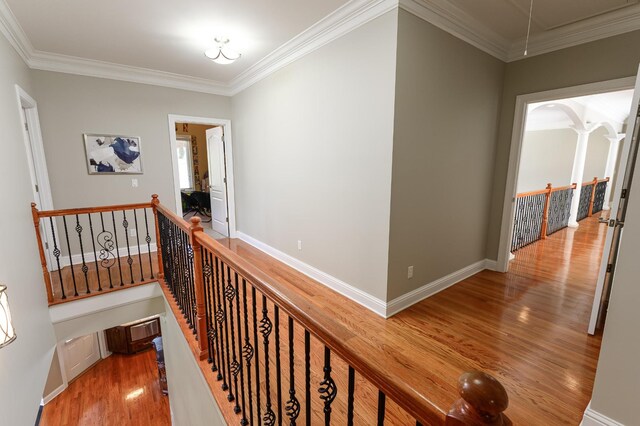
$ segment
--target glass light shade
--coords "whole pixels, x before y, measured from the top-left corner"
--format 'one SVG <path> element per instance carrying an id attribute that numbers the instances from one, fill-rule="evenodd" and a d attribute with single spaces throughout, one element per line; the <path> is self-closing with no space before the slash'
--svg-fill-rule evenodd
<path id="1" fill-rule="evenodd" d="M 0 348 L 5 346 L 12 342 L 16 339 L 16 334 L 12 324 L 11 315 L 8 301 L 8 297 L 6 291 L 7 287 L 3 285 L 0 285 Z"/>
<path id="2" fill-rule="evenodd" d="M 236 60 L 241 56 L 240 54 L 227 48 L 223 47 L 217 47 L 219 48 L 212 49 L 205 51 L 205 56 L 217 63 L 223 65 L 232 63 Z"/>

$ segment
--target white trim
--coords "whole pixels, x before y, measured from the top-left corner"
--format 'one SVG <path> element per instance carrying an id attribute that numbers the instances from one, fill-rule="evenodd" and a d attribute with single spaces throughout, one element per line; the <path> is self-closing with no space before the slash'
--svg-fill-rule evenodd
<path id="1" fill-rule="evenodd" d="M 287 65 L 380 16 L 392 10 L 398 6 L 398 0 L 351 0 L 295 37 L 279 47 L 236 77 L 230 81 L 231 95 L 235 95 Z"/>
<path id="2" fill-rule="evenodd" d="M 509 52 L 510 42 L 470 15 L 447 0 L 400 0 L 399 4 L 401 8 L 430 23 L 456 37 L 499 59 L 506 61 Z"/>
<path id="3" fill-rule="evenodd" d="M 233 148 L 231 121 L 224 119 L 168 114 L 169 133 L 170 137 L 171 160 L 173 172 L 173 185 L 175 193 L 176 213 L 182 218 L 182 208 L 180 192 L 178 165 L 176 159 L 177 136 L 175 128 L 176 123 L 180 122 L 192 124 L 199 124 L 217 126 L 223 126 L 227 188 L 227 205 L 229 220 L 229 238 L 236 238 L 237 231 L 236 226 L 235 201 L 235 186 L 233 162 Z"/>
<path id="4" fill-rule="evenodd" d="M 586 409 L 584 413 L 583 419 L 580 426 L 624 426 L 623 424 L 616 421 L 596 411 L 591 408 L 591 401 Z"/>
<path id="5" fill-rule="evenodd" d="M 390 317 L 407 308 L 471 276 L 486 269 L 487 260 L 481 260 L 454 272 L 422 286 L 412 291 L 394 299 L 387 303 L 386 314 L 386 318 Z"/>
<path id="6" fill-rule="evenodd" d="M 60 394 L 66 389 L 68 385 L 67 384 L 63 382 L 59 387 L 53 390 L 50 394 L 46 395 L 43 399 L 44 405 L 48 404 L 51 401 Z"/>
<path id="7" fill-rule="evenodd" d="M 158 282 L 150 282 L 152 283 L 127 288 L 126 285 L 123 289 L 102 294 L 98 297 L 90 297 L 55 305 L 49 307 L 49 313 L 52 324 L 56 324 L 61 322 L 79 318 L 86 315 L 98 313 L 145 300 L 153 299 L 162 296 L 162 291 Z"/>
<path id="8" fill-rule="evenodd" d="M 324 272 L 293 257 L 258 240 L 242 232 L 238 231 L 237 236 L 240 239 L 264 252 L 313 279 L 369 309 L 382 317 L 386 317 L 386 302 L 371 295 Z"/>
<path id="9" fill-rule="evenodd" d="M 75 254 L 71 256 L 71 263 L 69 256 L 60 256 L 60 265 L 62 268 L 72 265 L 70 264 L 78 265 L 82 264 L 82 254 Z M 156 243 L 151 243 L 150 246 L 151 250 L 150 251 L 146 244 L 141 245 L 139 253 L 137 246 L 130 246 L 129 249 L 131 256 L 140 254 L 153 253 L 157 251 L 157 247 Z M 95 261 L 95 252 L 86 252 L 84 255 L 84 260 L 88 267 L 92 267 L 91 263 Z M 119 247 L 117 251 L 112 252 L 116 257 L 118 252 L 121 258 L 127 256 L 128 254 L 126 246 L 124 247 Z M 49 268 L 57 268 L 57 264 L 52 264 Z M 100 262 L 99 257 L 97 262 Z"/>
<path id="10" fill-rule="evenodd" d="M 112 353 L 108 348 L 108 345 L 107 340 L 106 333 L 105 329 L 97 332 L 98 342 L 99 343 L 100 357 L 101 359 L 105 359 L 113 354 Z"/>
<path id="11" fill-rule="evenodd" d="M 489 259 L 485 259 L 485 269 L 493 271 L 498 271 L 497 262 L 496 260 Z"/>
<path id="12" fill-rule="evenodd" d="M 354 0 L 350 1 L 276 49 L 228 82 L 224 82 L 144 68 L 88 59 L 36 50 L 31 43 L 5 1 L 0 0 L 0 31 L 30 68 L 110 79 L 226 96 L 232 96 L 238 93 L 292 62 L 399 6 L 451 34 L 503 61 L 509 62 L 523 58 L 523 40 L 511 42 L 446 0 Z M 550 30 L 532 37 L 528 49 L 528 57 L 550 52 L 640 29 L 640 5 L 635 5 Z"/>
<path id="13" fill-rule="evenodd" d="M 632 89 L 635 85 L 635 77 L 624 78 L 564 88 L 517 96 L 514 116 L 514 120 L 511 140 L 509 161 L 502 212 L 502 218 L 496 271 L 506 272 L 508 268 L 511 232 L 513 227 L 513 220 L 515 204 L 514 202 L 517 190 L 516 186 L 520 160 L 526 115 L 527 105 L 532 103 L 562 99 L 599 93 L 603 93 L 620 90 Z"/>

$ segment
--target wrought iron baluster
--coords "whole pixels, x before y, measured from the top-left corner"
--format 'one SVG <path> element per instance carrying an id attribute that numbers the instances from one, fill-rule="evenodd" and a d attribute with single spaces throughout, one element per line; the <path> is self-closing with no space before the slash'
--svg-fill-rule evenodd
<path id="1" fill-rule="evenodd" d="M 229 331 L 229 324 L 228 315 L 224 314 L 224 327 L 225 347 L 225 351 L 227 363 L 228 383 L 228 393 L 227 398 L 230 402 L 235 400 L 231 381 L 232 375 L 232 364 L 230 352 L 229 339 L 230 332 Z M 226 266 L 222 260 L 220 260 L 220 269 L 221 277 L 220 275 L 221 283 L 220 281 L 221 289 L 221 297 L 223 297 L 222 302 L 224 306 L 224 297 L 226 297 L 226 289 L 225 282 L 226 284 L 225 272 Z"/>
<path id="2" fill-rule="evenodd" d="M 127 262 L 129 266 L 130 274 L 130 283 L 134 285 L 133 271 L 132 267 L 133 261 L 130 250 L 129 239 L 129 234 L 128 229 L 129 223 L 126 217 L 126 210 L 122 210 L 123 218 L 122 224 L 124 229 L 125 238 L 127 250 Z"/>
<path id="3" fill-rule="evenodd" d="M 235 329 L 234 311 L 233 302 L 236 297 L 236 291 L 232 284 L 230 267 L 226 264 L 226 279 L 227 281 L 225 291 L 225 296 L 229 305 L 229 327 L 231 339 L 231 356 L 230 371 L 233 376 L 234 392 L 236 396 L 235 400 L 234 411 L 237 415 L 241 410 L 237 396 L 238 396 L 238 375 L 242 366 L 238 361 L 236 354 Z"/>
<path id="4" fill-rule="evenodd" d="M 267 301 L 266 296 L 262 295 L 262 318 L 260 321 L 260 331 L 263 337 L 265 368 L 266 399 L 265 413 L 263 417 L 263 421 L 266 426 L 273 426 L 275 423 L 275 414 L 271 407 L 270 382 L 269 347 L 269 337 L 272 331 L 273 326 L 271 321 L 268 316 Z"/>
<path id="5" fill-rule="evenodd" d="M 228 345 L 226 349 L 227 357 L 225 360 L 225 342 L 223 338 L 223 326 L 226 316 L 224 311 L 223 298 L 221 290 L 221 286 L 224 285 L 223 278 L 220 277 L 221 271 L 221 262 L 216 255 L 215 260 L 215 280 L 217 300 L 216 319 L 218 326 L 218 331 L 221 360 L 219 367 L 219 372 L 221 372 L 221 379 L 223 380 L 222 389 L 225 391 L 229 389 L 227 382 L 227 364 L 225 361 L 228 360 Z"/>
<path id="6" fill-rule="evenodd" d="M 208 362 L 212 364 L 212 371 L 217 371 L 216 356 L 213 342 L 216 334 L 213 325 L 213 310 L 211 304 L 211 286 L 212 270 L 210 262 L 210 252 L 203 247 L 201 247 L 202 253 L 202 264 L 205 299 L 205 313 L 207 328 L 208 352 Z"/>
<path id="7" fill-rule="evenodd" d="M 384 425 L 385 413 L 385 404 L 386 398 L 385 394 L 381 391 L 379 389 L 378 400 L 378 407 L 377 424 L 378 426 L 382 426 Z"/>
<path id="8" fill-rule="evenodd" d="M 212 314 L 211 321 L 213 344 L 215 347 L 215 357 L 213 358 L 214 366 L 212 367 L 212 371 L 217 371 L 217 380 L 223 380 L 222 372 L 224 369 L 221 359 L 220 345 L 219 340 L 221 336 L 217 329 L 218 325 L 218 311 L 216 302 L 217 298 L 216 294 L 215 281 L 217 279 L 216 274 L 217 273 L 214 266 L 214 258 L 212 253 L 209 253 L 208 260 L 211 268 L 210 285 L 211 310 Z M 217 367 L 216 363 L 217 360 Z"/>
<path id="9" fill-rule="evenodd" d="M 332 410 L 331 405 L 337 394 L 337 387 L 331 375 L 331 363 L 330 356 L 331 354 L 329 348 L 325 346 L 324 353 L 324 377 L 320 384 L 318 391 L 320 394 L 320 399 L 324 401 L 325 425 L 330 425 L 331 419 L 331 414 Z"/>
<path id="10" fill-rule="evenodd" d="M 296 421 L 300 413 L 300 403 L 296 397 L 295 380 L 295 373 L 294 369 L 295 365 L 294 348 L 294 323 L 292 318 L 288 316 L 288 332 L 289 354 L 289 380 L 290 384 L 289 393 L 289 400 L 286 402 L 285 411 L 290 420 L 290 426 L 296 426 Z"/>
<path id="11" fill-rule="evenodd" d="M 250 342 L 249 331 L 249 324 L 247 305 L 247 292 L 246 281 L 243 277 L 242 281 L 243 297 L 244 332 L 245 336 L 244 341 L 244 345 L 242 349 L 242 353 L 247 367 L 247 388 L 249 411 L 249 422 L 250 424 L 253 420 L 252 384 L 251 375 L 251 361 L 253 357 L 254 351 L 253 347 Z"/>
<path id="12" fill-rule="evenodd" d="M 354 402 L 355 380 L 355 371 L 353 367 L 349 366 L 348 373 L 348 397 L 347 420 L 347 426 L 353 426 L 354 422 L 353 423 L 354 411 Z"/>
<path id="13" fill-rule="evenodd" d="M 113 244 L 112 237 L 111 233 L 107 232 L 105 229 L 103 214 L 104 213 L 100 212 L 100 216 L 101 226 L 102 231 L 98 235 L 97 239 L 99 244 L 101 248 L 100 253 L 100 265 L 107 270 L 109 282 L 109 288 L 113 288 L 113 283 L 110 269 L 113 265 L 115 263 L 115 259 L 109 259 L 110 256 L 113 256 L 112 249 Z"/>
<path id="14" fill-rule="evenodd" d="M 241 311 L 238 273 L 234 272 L 236 306 L 236 314 L 238 338 L 238 344 L 237 348 L 239 368 L 240 378 L 240 386 L 241 390 L 240 394 L 236 391 L 236 395 L 240 395 L 241 395 L 241 402 L 242 414 L 241 425 L 247 425 L 248 421 L 246 417 L 246 400 L 245 396 L 246 392 L 244 382 L 244 369 L 242 366 L 242 328 L 240 310 Z"/>
<path id="15" fill-rule="evenodd" d="M 80 224 L 79 220 L 79 216 L 80 215 L 76 214 L 76 225 L 75 229 L 78 235 L 82 264 L 81 269 L 84 275 L 85 282 L 87 294 L 91 293 L 89 286 L 88 273 L 88 267 L 85 260 L 82 236 L 83 227 Z M 71 260 L 71 255 L 70 258 Z"/>
<path id="16" fill-rule="evenodd" d="M 64 288 L 64 284 L 60 262 L 60 256 L 61 252 L 57 245 L 56 237 L 55 228 L 52 217 L 49 218 L 51 231 L 52 233 L 53 243 L 54 247 L 53 254 L 56 259 L 57 266 L 61 291 L 62 295 L 62 299 L 66 299 L 65 289 Z"/>
<path id="17" fill-rule="evenodd" d="M 196 306 L 194 290 L 193 271 L 193 250 L 189 240 L 189 236 L 185 233 L 182 233 L 185 248 L 186 246 L 186 268 L 185 283 L 187 292 L 188 312 L 190 326 L 197 340 L 196 315 Z"/>
<path id="18" fill-rule="evenodd" d="M 151 247 L 150 249 L 151 238 L 149 233 L 149 229 L 147 215 L 147 209 L 145 208 L 143 209 L 145 226 L 146 233 L 145 240 L 147 244 L 148 252 L 148 257 L 150 272 L 150 278 L 154 280 L 154 275 L 152 262 Z M 156 244 L 156 249 L 159 250 L 159 249 L 158 245 L 161 243 L 157 241 Z"/>
<path id="19" fill-rule="evenodd" d="M 255 353 L 255 361 L 256 383 L 256 407 L 258 424 L 260 424 L 261 418 L 261 396 L 260 383 L 259 352 L 258 331 L 257 308 L 257 301 L 256 289 L 252 285 L 252 303 L 253 325 L 253 333 Z"/>
<path id="20" fill-rule="evenodd" d="M 120 280 L 120 286 L 124 286 L 124 282 L 122 274 L 122 269 L 120 256 L 119 251 L 119 245 L 117 235 L 117 231 L 114 211 L 111 212 L 111 213 L 113 225 L 113 235 L 115 239 L 115 244 L 117 260 Z"/>
<path id="21" fill-rule="evenodd" d="M 96 250 L 94 233 L 93 228 L 91 214 L 89 213 L 87 214 L 88 218 L 90 231 L 92 245 L 94 256 L 94 260 L 97 277 L 98 285 L 98 291 L 102 291 L 101 282 L 98 264 L 98 254 Z"/>
<path id="22" fill-rule="evenodd" d="M 71 272 L 74 290 L 74 295 L 78 297 L 79 294 L 77 290 L 76 281 L 74 270 L 74 264 L 73 266 L 71 247 L 70 248 L 69 238 L 66 220 L 66 216 L 62 216 L 63 220 L 65 235 L 68 251 L 70 268 Z"/>
<path id="23" fill-rule="evenodd" d="M 275 338 L 275 345 L 276 367 L 276 384 L 277 406 L 277 417 L 278 425 L 281 426 L 282 424 L 282 395 L 281 372 L 280 345 L 280 335 L 279 312 L 279 307 L 276 305 L 274 305 L 274 316 Z"/>
<path id="24" fill-rule="evenodd" d="M 136 234 L 137 251 L 138 255 L 140 274 L 140 281 L 144 281 L 144 273 L 142 265 L 142 254 L 140 246 L 139 231 L 138 226 L 138 222 L 137 218 L 136 209 L 133 209 L 134 223 L 135 230 Z"/>
<path id="25" fill-rule="evenodd" d="M 305 336 L 305 397 L 305 408 L 306 424 L 311 426 L 311 389 L 310 385 L 311 381 L 310 358 L 310 334 L 308 330 L 305 330 L 304 336 Z"/>

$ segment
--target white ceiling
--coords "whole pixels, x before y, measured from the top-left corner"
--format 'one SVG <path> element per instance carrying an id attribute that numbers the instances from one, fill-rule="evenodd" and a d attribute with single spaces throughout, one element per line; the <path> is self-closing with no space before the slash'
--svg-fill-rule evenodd
<path id="1" fill-rule="evenodd" d="M 235 94 L 290 62 L 398 6 L 403 8 L 504 61 L 510 61 L 522 58 L 530 0 L 237 0 L 233 1 L 213 0 L 117 0 L 101 1 L 79 0 L 0 0 L 0 28 L 31 68 L 102 77 L 226 95 Z M 640 29 L 640 0 L 534 0 L 532 32 L 529 52 L 531 56 L 630 31 Z M 231 38 L 230 46 L 243 55 L 232 65 L 218 65 L 207 59 L 202 52 L 212 46 L 214 37 L 221 35 Z"/>
<path id="2" fill-rule="evenodd" d="M 134 0 L 89 1 L 85 0 L 5 0 L 33 46 L 36 50 L 162 71 L 223 82 L 227 82 L 280 46 L 344 4 L 347 0 L 302 1 L 298 0 L 259 1 L 251 0 Z M 241 59 L 230 65 L 217 65 L 205 57 L 203 52 L 214 45 L 213 38 L 219 34 L 231 38 L 230 46 L 242 53 Z"/>
<path id="3" fill-rule="evenodd" d="M 596 123 L 607 122 L 618 132 L 622 131 L 630 113 L 633 94 L 633 89 L 613 92 L 604 93 L 546 102 L 529 104 L 525 130 L 530 131 L 569 128 L 575 124 L 564 111 L 556 106 L 560 104 L 567 106 L 573 110 L 578 118 L 587 127 Z"/>

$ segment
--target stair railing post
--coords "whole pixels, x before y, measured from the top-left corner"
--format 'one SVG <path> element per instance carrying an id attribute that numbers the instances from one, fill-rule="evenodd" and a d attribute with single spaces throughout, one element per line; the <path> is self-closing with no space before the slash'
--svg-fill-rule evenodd
<path id="1" fill-rule="evenodd" d="M 590 202 L 588 214 L 588 217 L 591 217 L 593 213 L 593 210 L 595 198 L 595 193 L 598 182 L 598 178 L 596 177 L 595 176 L 592 185 L 591 197 Z"/>
<path id="2" fill-rule="evenodd" d="M 547 237 L 548 219 L 550 202 L 550 198 L 552 191 L 552 184 L 548 183 L 546 187 L 545 200 L 543 212 L 543 216 L 541 230 L 540 239 L 546 239 Z"/>
<path id="3" fill-rule="evenodd" d="M 506 390 L 499 381 L 489 374 L 477 371 L 471 371 L 461 375 L 458 381 L 458 390 L 460 397 L 452 406 L 445 419 L 445 426 L 466 426 L 471 425 L 478 426 L 482 425 L 495 426 L 511 426 L 512 422 L 504 413 L 508 406 L 508 396 Z"/>
<path id="4" fill-rule="evenodd" d="M 162 244 L 158 219 L 157 207 L 160 203 L 157 194 L 153 194 L 151 204 L 154 216 L 155 221 L 156 243 L 157 248 L 156 253 L 157 253 L 158 271 L 157 277 L 160 279 L 164 279 L 164 269 L 162 257 Z"/>
<path id="5" fill-rule="evenodd" d="M 51 304 L 54 300 L 53 295 L 53 291 L 52 287 L 51 278 L 48 270 L 47 263 L 44 247 L 40 230 L 40 219 L 38 210 L 35 203 L 31 203 L 32 215 L 36 238 L 38 246 L 43 276 L 44 280 L 48 303 Z M 63 285 L 62 281 L 59 285 Z"/>
<path id="6" fill-rule="evenodd" d="M 206 324 L 205 297 L 204 282 L 202 264 L 202 247 L 195 235 L 196 232 L 203 231 L 200 217 L 195 216 L 190 219 L 191 223 L 190 230 L 190 241 L 193 252 L 193 260 L 194 282 L 196 302 L 196 318 L 197 316 L 196 328 L 198 339 L 200 360 L 208 358 L 208 341 Z"/>

